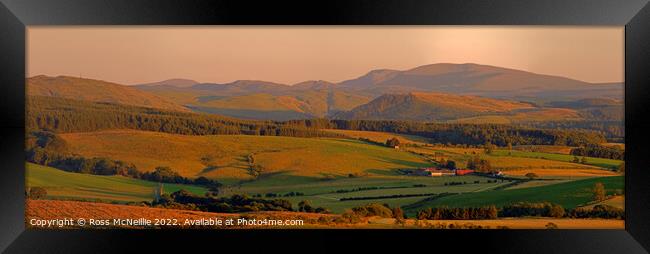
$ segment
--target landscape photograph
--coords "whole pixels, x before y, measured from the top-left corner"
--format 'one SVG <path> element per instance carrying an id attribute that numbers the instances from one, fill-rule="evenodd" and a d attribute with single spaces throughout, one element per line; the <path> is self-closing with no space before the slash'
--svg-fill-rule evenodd
<path id="1" fill-rule="evenodd" d="M 25 172 L 25 225 L 31 229 L 145 229 L 150 228 L 231 229 L 625 229 L 624 27 L 452 26 L 155 26 L 130 27 L 108 26 L 30 26 L 27 31 Z"/>

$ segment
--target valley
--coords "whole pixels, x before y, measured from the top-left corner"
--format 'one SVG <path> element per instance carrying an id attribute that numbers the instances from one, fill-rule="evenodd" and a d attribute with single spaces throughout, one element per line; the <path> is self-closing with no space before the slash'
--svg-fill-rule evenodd
<path id="1" fill-rule="evenodd" d="M 103 209 L 126 214 L 172 214 L 177 218 L 195 218 L 199 216 L 258 216 L 308 218 L 308 227 L 415 228 L 453 227 L 459 223 L 495 227 L 545 227 L 550 220 L 564 228 L 585 227 L 584 220 L 598 221 L 603 228 L 621 228 L 624 215 L 622 204 L 625 169 L 622 88 L 621 84 L 595 84 L 566 78 L 478 64 L 432 64 L 405 70 L 373 70 L 358 78 L 336 83 L 319 80 L 301 82 L 291 85 L 255 80 L 239 80 L 223 84 L 199 82 L 181 78 L 130 86 L 85 78 L 36 76 L 27 79 L 26 164 L 28 215 L 44 218 L 54 213 L 73 214 L 72 208 L 94 214 Z"/>

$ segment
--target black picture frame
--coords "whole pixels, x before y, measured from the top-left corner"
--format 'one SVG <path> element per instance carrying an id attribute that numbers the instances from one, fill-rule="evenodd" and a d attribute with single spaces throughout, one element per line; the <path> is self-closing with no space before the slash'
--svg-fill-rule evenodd
<path id="1" fill-rule="evenodd" d="M 469 251 L 520 253 L 646 253 L 650 246 L 650 172 L 644 168 L 650 161 L 646 130 L 650 129 L 650 106 L 646 99 L 650 97 L 650 9 L 647 0 L 618 1 L 596 0 L 551 1 L 515 0 L 484 1 L 452 0 L 442 1 L 408 0 L 251 1 L 163 0 L 156 1 L 120 0 L 62 0 L 52 1 L 0 0 L 0 100 L 3 116 L 0 120 L 0 154 L 2 165 L 0 172 L 0 192 L 3 196 L 0 212 L 0 250 L 10 253 L 36 252 L 89 253 L 132 251 L 139 248 L 185 249 L 198 246 L 221 248 L 220 243 L 251 250 L 266 251 L 265 246 L 283 246 L 288 243 L 294 250 L 298 244 L 307 251 L 345 250 L 351 247 L 388 249 L 429 248 L 431 252 L 441 252 L 451 246 L 448 251 Z M 26 26 L 36 25 L 309 25 L 528 25 L 625 26 L 625 130 L 626 154 L 625 203 L 626 213 L 625 230 L 350 230 L 245 230 L 233 231 L 173 230 L 74 230 L 66 231 L 24 230 L 24 195 L 25 59 Z"/>

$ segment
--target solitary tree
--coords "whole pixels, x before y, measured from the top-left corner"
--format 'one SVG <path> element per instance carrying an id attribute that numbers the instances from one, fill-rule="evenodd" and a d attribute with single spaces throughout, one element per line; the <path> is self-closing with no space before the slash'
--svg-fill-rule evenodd
<path id="1" fill-rule="evenodd" d="M 587 161 L 585 157 L 582 157 L 580 161 L 581 164 L 587 164 Z"/>
<path id="2" fill-rule="evenodd" d="M 513 150 L 512 143 L 510 142 L 507 143 L 508 155 L 512 155 L 512 148 Z"/>
<path id="3" fill-rule="evenodd" d="M 592 188 L 593 199 L 596 201 L 602 201 L 605 199 L 606 193 L 604 184 L 600 182 L 596 182 L 598 183 L 595 183 L 593 189 Z"/>
<path id="4" fill-rule="evenodd" d="M 448 160 L 445 167 L 452 170 L 455 170 L 457 166 L 456 167 L 456 162 L 452 160 Z"/>
<path id="5" fill-rule="evenodd" d="M 256 179 L 261 175 L 264 170 L 263 166 L 262 166 L 258 164 L 254 164 L 249 167 L 248 174 L 254 178 Z"/>
<path id="6" fill-rule="evenodd" d="M 386 142 L 386 145 L 389 147 L 398 147 L 400 145 L 400 141 L 396 138 L 394 137 L 390 139 L 389 138 Z"/>
<path id="7" fill-rule="evenodd" d="M 549 216 L 557 218 L 562 218 L 565 214 L 565 209 L 561 206 L 556 204 L 552 204 L 549 211 Z"/>
<path id="8" fill-rule="evenodd" d="M 495 147 L 492 143 L 488 142 L 487 141 L 484 147 L 485 153 L 488 154 L 492 154 L 492 153 L 495 148 Z"/>
<path id="9" fill-rule="evenodd" d="M 580 159 L 576 156 L 574 156 L 573 161 L 575 163 L 580 163 Z"/>
<path id="10" fill-rule="evenodd" d="M 310 201 L 308 200 L 302 200 L 298 205 L 298 211 L 301 212 L 314 212 L 314 208 L 312 206 Z"/>

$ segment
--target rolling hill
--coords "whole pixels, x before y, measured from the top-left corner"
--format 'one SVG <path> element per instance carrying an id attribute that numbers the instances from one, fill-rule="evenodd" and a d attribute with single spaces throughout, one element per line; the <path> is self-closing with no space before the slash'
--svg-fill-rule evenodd
<path id="1" fill-rule="evenodd" d="M 275 120 L 283 120 L 302 119 L 327 116 L 337 112 L 350 110 L 355 107 L 368 102 L 371 98 L 353 93 L 334 89 L 333 84 L 322 81 L 309 81 L 292 86 L 264 83 L 238 82 L 230 84 L 202 84 L 189 87 L 149 86 L 138 86 L 138 89 L 151 93 L 186 106 L 194 111 L 217 114 L 233 117 L 248 119 Z"/>
<path id="2" fill-rule="evenodd" d="M 537 121 L 565 119 L 591 119 L 614 120 L 622 119 L 623 84 L 617 83 L 595 84 L 563 77 L 539 74 L 518 70 L 470 63 L 464 64 L 439 63 L 421 66 L 406 70 L 377 69 L 357 78 L 337 83 L 320 80 L 310 80 L 291 85 L 255 80 L 240 80 L 222 84 L 210 83 L 173 85 L 181 81 L 167 81 L 137 86 L 141 90 L 149 92 L 197 111 L 250 119 L 277 120 L 301 119 L 315 117 L 332 117 L 350 119 L 361 119 L 367 117 L 372 119 L 427 120 L 455 120 L 472 123 L 508 123 L 526 119 Z M 409 93 L 431 93 L 439 95 L 421 95 L 409 105 L 402 105 L 404 111 L 415 111 L 404 113 L 379 112 L 388 104 L 409 100 Z M 531 109 L 517 108 L 524 112 L 510 112 L 512 117 L 496 116 L 491 113 L 506 113 L 500 107 L 515 101 L 531 102 Z M 504 102 L 490 101 L 486 98 L 509 100 Z M 482 104 L 489 104 L 483 109 L 477 108 Z M 462 103 L 462 99 L 469 99 L 469 103 Z M 533 109 L 534 105 L 545 109 Z M 478 97 L 455 97 L 451 95 Z M 360 106 L 374 100 L 366 106 Z"/>
<path id="3" fill-rule="evenodd" d="M 379 95 L 387 93 L 420 91 L 475 95 L 496 98 L 549 98 L 553 99 L 566 98 L 610 98 L 619 99 L 623 98 L 623 85 L 614 83 L 608 84 L 594 84 L 558 76 L 544 75 L 518 70 L 470 63 L 462 64 L 439 63 L 421 66 L 404 71 L 388 70 L 374 70 L 358 78 L 342 82 L 337 85 L 342 89 L 350 89 Z"/>
<path id="4" fill-rule="evenodd" d="M 265 174 L 287 173 L 291 175 L 321 178 L 325 176 L 346 176 L 351 173 L 382 172 L 391 172 L 395 169 L 428 166 L 427 162 L 419 156 L 385 147 L 354 140 L 322 138 L 301 138 L 270 136 L 228 135 L 210 135 L 202 136 L 180 135 L 153 132 L 126 130 L 108 130 L 103 131 L 80 133 L 66 133 L 60 135 L 69 146 L 70 151 L 87 157 L 107 157 L 117 160 L 133 163 L 142 171 L 149 171 L 158 166 L 169 166 L 184 176 L 191 177 L 203 176 L 220 179 L 227 178 L 246 179 L 251 177 L 246 173 L 249 166 L 248 156 L 253 154 L 255 163 L 263 166 Z"/>
<path id="5" fill-rule="evenodd" d="M 189 111 L 186 108 L 176 103 L 153 94 L 142 91 L 135 88 L 105 81 L 65 76 L 50 77 L 48 76 L 40 75 L 27 79 L 27 84 L 26 91 L 27 95 L 56 97 L 79 100 L 122 104 L 179 111 Z"/>
<path id="6" fill-rule="evenodd" d="M 116 175 L 108 176 L 94 175 L 68 172 L 58 169 L 31 163 L 27 163 L 25 175 L 27 187 L 41 187 L 46 189 L 50 198 L 65 199 L 90 200 L 97 200 L 123 202 L 130 202 L 151 201 L 153 198 L 153 191 L 158 185 L 158 183 L 125 177 Z M 164 193 L 172 193 L 181 189 L 189 191 L 198 195 L 203 195 L 208 189 L 199 186 L 163 183 Z"/>
<path id="7" fill-rule="evenodd" d="M 193 80 L 187 79 L 170 79 L 166 80 L 157 82 L 141 84 L 135 85 L 135 87 L 144 87 L 159 86 L 180 87 L 190 87 L 200 83 L 198 82 Z"/>
<path id="8" fill-rule="evenodd" d="M 407 94 L 389 94 L 383 95 L 368 103 L 355 108 L 348 112 L 344 112 L 334 115 L 334 118 L 345 119 L 390 120 L 444 121 L 485 116 L 505 117 L 509 119 L 532 117 L 552 117 L 560 119 L 577 118 L 578 114 L 574 110 L 566 109 L 539 108 L 529 103 L 505 100 L 500 100 L 474 96 L 437 93 L 412 92 Z"/>

